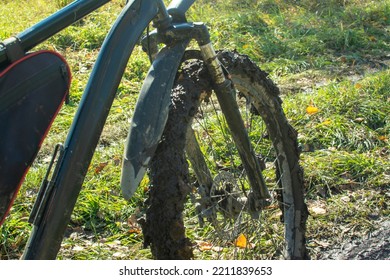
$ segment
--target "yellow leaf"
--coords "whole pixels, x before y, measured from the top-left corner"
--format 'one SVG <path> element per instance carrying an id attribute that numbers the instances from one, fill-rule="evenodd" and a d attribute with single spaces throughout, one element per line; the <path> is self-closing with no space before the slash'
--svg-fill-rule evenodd
<path id="1" fill-rule="evenodd" d="M 355 86 L 356 89 L 361 89 L 362 88 L 362 84 L 358 83 L 356 83 Z"/>
<path id="2" fill-rule="evenodd" d="M 235 241 L 235 246 L 241 248 L 246 248 L 247 246 L 247 240 L 244 234 L 240 234 Z"/>
<path id="3" fill-rule="evenodd" d="M 312 115 L 318 113 L 319 109 L 316 107 L 312 105 L 309 105 L 306 109 L 307 114 Z"/>
<path id="4" fill-rule="evenodd" d="M 387 141 L 389 139 L 385 136 L 379 136 L 379 138 L 378 136 L 379 140 L 383 141 Z"/>
<path id="5" fill-rule="evenodd" d="M 243 49 L 246 49 L 250 47 L 250 45 L 249 44 L 245 44 L 243 47 Z"/>
<path id="6" fill-rule="evenodd" d="M 369 36 L 369 40 L 373 42 L 376 42 L 377 41 L 376 37 L 373 36 Z"/>
<path id="7" fill-rule="evenodd" d="M 331 120 L 326 120 L 321 123 L 324 125 L 330 125 L 331 124 Z"/>

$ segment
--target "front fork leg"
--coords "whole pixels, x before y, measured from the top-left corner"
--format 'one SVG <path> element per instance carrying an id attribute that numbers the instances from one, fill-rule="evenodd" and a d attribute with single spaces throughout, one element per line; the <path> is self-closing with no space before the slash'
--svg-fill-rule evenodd
<path id="1" fill-rule="evenodd" d="M 214 88 L 217 98 L 232 134 L 233 139 L 236 145 L 248 177 L 249 182 L 253 191 L 252 196 L 250 208 L 255 211 L 261 210 L 264 206 L 269 204 L 268 200 L 270 196 L 263 177 L 261 165 L 257 159 L 251 144 L 235 98 L 236 92 L 231 80 L 226 77 L 222 67 L 217 57 L 217 55 L 211 43 L 211 42 L 199 46 L 200 47 L 201 53 L 215 85 Z"/>

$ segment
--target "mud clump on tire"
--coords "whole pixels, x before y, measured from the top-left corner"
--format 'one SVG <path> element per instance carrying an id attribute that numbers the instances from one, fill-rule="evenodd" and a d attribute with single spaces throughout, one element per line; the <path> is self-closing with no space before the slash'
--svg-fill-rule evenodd
<path id="1" fill-rule="evenodd" d="M 204 90 L 204 85 L 194 82 L 198 80 L 195 76 L 205 72 L 202 67 L 202 63 L 198 61 L 196 67 L 199 71 L 194 71 L 194 65 L 183 66 L 183 71 L 177 75 L 180 80 L 180 85 L 174 88 L 172 94 L 172 104 L 162 139 L 150 164 L 150 183 L 149 196 L 146 202 L 147 207 L 146 216 L 142 223 L 144 238 L 144 247 L 150 246 L 154 259 L 193 259 L 193 246 L 190 240 L 185 237 L 185 227 L 183 221 L 182 213 L 187 197 L 191 190 L 189 182 L 188 164 L 184 154 L 185 145 L 186 129 L 188 124 L 196 113 L 200 95 Z M 163 166 L 160 164 L 162 159 L 166 162 Z M 191 68 L 187 72 L 185 68 Z"/>

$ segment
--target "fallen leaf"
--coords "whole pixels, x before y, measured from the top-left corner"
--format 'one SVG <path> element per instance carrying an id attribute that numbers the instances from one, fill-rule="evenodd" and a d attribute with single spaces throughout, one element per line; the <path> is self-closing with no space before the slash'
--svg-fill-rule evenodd
<path id="1" fill-rule="evenodd" d="M 128 230 L 128 233 L 131 234 L 135 233 L 136 234 L 140 234 L 142 232 L 140 228 L 132 228 Z"/>
<path id="2" fill-rule="evenodd" d="M 202 251 L 208 251 L 212 249 L 213 247 L 212 243 L 204 241 L 200 241 L 198 242 L 197 243 L 198 247 L 199 245 L 199 250 Z"/>
<path id="3" fill-rule="evenodd" d="M 113 160 L 115 166 L 119 166 L 121 163 L 121 157 L 117 156 L 115 156 Z"/>
<path id="4" fill-rule="evenodd" d="M 212 251 L 217 252 L 221 252 L 225 249 L 223 247 L 217 246 L 213 246 L 212 249 Z"/>
<path id="5" fill-rule="evenodd" d="M 356 83 L 355 86 L 356 89 L 361 89 L 362 88 L 362 84 L 358 83 Z"/>
<path id="6" fill-rule="evenodd" d="M 360 123 L 364 121 L 365 119 L 362 117 L 358 117 L 357 119 L 356 117 L 354 121 L 358 123 Z"/>
<path id="7" fill-rule="evenodd" d="M 82 251 L 86 248 L 77 245 L 73 247 L 72 250 L 73 251 Z"/>
<path id="8" fill-rule="evenodd" d="M 95 174 L 99 174 L 108 164 L 108 162 L 103 162 L 99 163 L 97 167 L 95 169 Z"/>
<path id="9" fill-rule="evenodd" d="M 310 212 L 312 212 L 312 214 L 318 215 L 322 215 L 326 214 L 327 210 L 326 212 L 326 209 L 320 206 L 313 206 L 310 208 Z"/>
<path id="10" fill-rule="evenodd" d="M 129 226 L 130 227 L 128 231 L 129 234 L 134 234 L 132 233 L 138 234 L 142 233 L 142 231 L 141 227 L 137 221 L 137 217 L 136 214 L 133 214 L 128 218 L 127 223 Z"/>
<path id="11" fill-rule="evenodd" d="M 373 36 L 369 36 L 369 40 L 373 42 L 376 42 L 377 41 L 376 37 Z"/>
<path id="12" fill-rule="evenodd" d="M 126 257 L 126 254 L 125 254 L 121 252 L 117 252 L 113 254 L 113 257 L 116 258 L 122 258 Z"/>
<path id="13" fill-rule="evenodd" d="M 312 105 L 309 105 L 306 109 L 307 114 L 311 115 L 315 114 L 319 112 L 319 109 L 316 107 Z"/>
<path id="14" fill-rule="evenodd" d="M 244 234 L 240 234 L 235 241 L 235 246 L 241 248 L 246 248 L 247 246 L 247 240 Z"/>

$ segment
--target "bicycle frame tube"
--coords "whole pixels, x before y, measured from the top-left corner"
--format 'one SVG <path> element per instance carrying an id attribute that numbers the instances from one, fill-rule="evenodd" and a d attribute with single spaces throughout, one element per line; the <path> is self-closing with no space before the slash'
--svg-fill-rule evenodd
<path id="1" fill-rule="evenodd" d="M 174 0 L 169 4 L 168 9 L 168 11 L 174 9 L 180 11 L 180 13 L 185 14 L 188 9 L 193 5 L 196 0 Z"/>
<path id="2" fill-rule="evenodd" d="M 15 36 L 19 41 L 22 49 L 26 52 L 52 36 L 80 19 L 105 4 L 112 0 L 79 0 L 73 2 L 67 6 L 31 27 Z M 0 51 L 0 63 L 1 63 L 7 60 L 5 49 L 1 48 Z"/>
<path id="3" fill-rule="evenodd" d="M 190 8 L 195 1 L 196 0 L 174 0 L 169 4 L 168 9 L 170 16 L 171 14 L 174 19 L 175 20 L 182 21 L 186 21 L 185 15 L 186 11 Z"/>
<path id="4" fill-rule="evenodd" d="M 133 0 L 128 3 L 118 18 L 104 42 L 90 79 L 84 93 L 76 116 L 65 144 L 64 154 L 59 166 L 58 176 L 54 180 L 54 188 L 42 217 L 42 223 L 34 227 L 23 256 L 24 259 L 54 259 L 60 247 L 61 242 L 79 193 L 89 165 L 114 98 L 129 57 L 143 31 L 149 23 L 159 12 L 161 1 L 151 1 Z M 53 201 L 61 201 L 64 202 L 53 206 Z"/>

